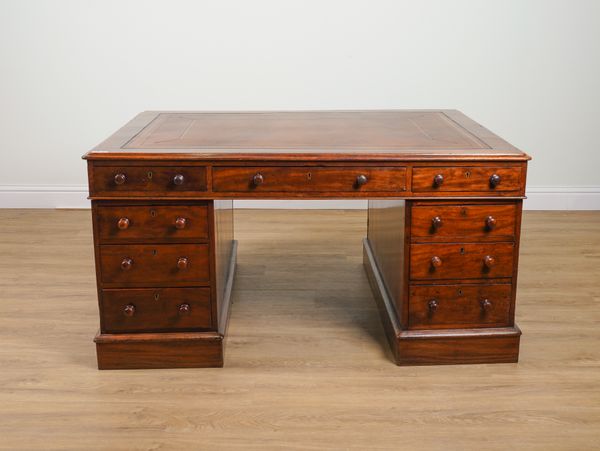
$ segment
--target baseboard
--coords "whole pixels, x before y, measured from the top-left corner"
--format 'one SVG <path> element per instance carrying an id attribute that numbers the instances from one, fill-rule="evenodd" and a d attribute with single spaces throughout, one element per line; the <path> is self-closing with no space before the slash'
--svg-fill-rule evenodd
<path id="1" fill-rule="evenodd" d="M 35 209 L 40 208 L 71 209 L 90 208 L 90 201 L 87 200 L 88 192 L 86 185 L 0 185 L 0 208 L 4 208 Z"/>
<path id="2" fill-rule="evenodd" d="M 87 186 L 83 185 L 0 185 L 0 208 L 59 208 L 70 209 L 89 208 L 91 203 L 87 199 Z M 600 186 L 532 186 L 527 189 L 527 198 L 524 204 L 525 210 L 600 210 Z M 344 199 L 340 200 L 235 200 L 235 208 L 266 209 L 366 209 L 367 201 L 363 199 Z"/>
<path id="3" fill-rule="evenodd" d="M 527 189 L 527 198 L 524 202 L 524 210 L 600 210 L 600 186 L 532 186 Z"/>

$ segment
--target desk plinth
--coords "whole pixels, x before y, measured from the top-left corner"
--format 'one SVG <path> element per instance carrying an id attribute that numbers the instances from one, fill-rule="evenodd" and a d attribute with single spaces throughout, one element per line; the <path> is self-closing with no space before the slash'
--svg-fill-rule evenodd
<path id="1" fill-rule="evenodd" d="M 514 321 L 522 200 L 524 196 L 528 156 L 458 111 L 424 111 L 287 112 L 269 113 L 146 112 L 141 114 L 87 155 L 101 329 L 95 339 L 100 369 L 222 366 L 235 267 L 236 244 L 233 234 L 232 199 L 369 199 L 368 235 L 364 241 L 364 263 L 397 365 L 517 362 L 520 332 Z"/>

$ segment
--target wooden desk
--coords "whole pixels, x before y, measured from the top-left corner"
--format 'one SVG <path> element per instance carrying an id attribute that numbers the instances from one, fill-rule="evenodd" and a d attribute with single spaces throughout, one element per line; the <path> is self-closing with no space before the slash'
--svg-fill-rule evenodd
<path id="1" fill-rule="evenodd" d="M 520 332 L 514 321 L 521 213 L 529 156 L 454 109 L 419 111 L 263 112 L 210 113 L 206 112 L 143 112 L 84 157 L 88 162 L 89 188 L 92 210 L 101 332 L 95 338 L 100 369 L 222 366 L 235 267 L 236 243 L 233 237 L 232 199 L 314 199 L 369 198 L 368 236 L 364 240 L 364 261 L 394 357 L 398 365 L 500 362 L 517 362 Z"/>

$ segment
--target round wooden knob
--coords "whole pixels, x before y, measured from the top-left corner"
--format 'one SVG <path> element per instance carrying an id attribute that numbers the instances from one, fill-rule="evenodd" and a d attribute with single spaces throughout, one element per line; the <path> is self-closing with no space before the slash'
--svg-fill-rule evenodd
<path id="1" fill-rule="evenodd" d="M 491 309 L 492 305 L 491 301 L 487 299 L 484 299 L 480 301 L 481 307 L 483 311 L 487 311 Z"/>
<path id="2" fill-rule="evenodd" d="M 129 304 L 124 307 L 123 313 L 125 316 L 132 317 L 135 313 L 135 306 L 131 304 Z"/>
<path id="3" fill-rule="evenodd" d="M 436 217 L 432 218 L 432 227 L 434 231 L 438 229 L 442 226 L 442 218 L 438 216 L 434 216 Z"/>
<path id="4" fill-rule="evenodd" d="M 491 187 L 494 188 L 499 185 L 501 181 L 501 177 L 497 174 L 492 174 L 490 177 L 489 182 Z"/>
<path id="5" fill-rule="evenodd" d="M 187 315 L 190 313 L 191 309 L 190 305 L 186 303 L 180 305 L 178 310 L 180 315 Z"/>
<path id="6" fill-rule="evenodd" d="M 260 173 L 258 173 L 254 175 L 252 181 L 254 186 L 258 186 L 262 184 L 264 182 L 264 178 L 262 174 Z"/>
<path id="7" fill-rule="evenodd" d="M 128 218 L 124 217 L 119 219 L 117 225 L 120 230 L 124 230 L 128 228 L 130 224 L 130 222 Z"/>
<path id="8" fill-rule="evenodd" d="M 431 259 L 431 264 L 433 268 L 437 268 L 441 266 L 442 264 L 442 260 L 441 258 L 437 256 L 433 256 Z"/>
<path id="9" fill-rule="evenodd" d="M 180 186 L 184 183 L 185 179 L 184 175 L 178 174 L 173 177 L 173 181 L 174 185 Z"/>
<path id="10" fill-rule="evenodd" d="M 175 227 L 178 229 L 184 229 L 186 226 L 187 221 L 186 218 L 182 217 L 178 217 L 175 221 Z"/>
<path id="11" fill-rule="evenodd" d="M 368 181 L 368 177 L 362 174 L 360 175 L 358 175 L 356 179 L 356 185 L 359 186 L 365 185 Z"/>
<path id="12" fill-rule="evenodd" d="M 437 310 L 438 306 L 439 305 L 437 300 L 435 299 L 433 299 L 428 302 L 428 307 L 430 312 L 433 312 Z"/>
<path id="13" fill-rule="evenodd" d="M 486 255 L 484 258 L 484 265 L 488 268 L 492 268 L 496 263 L 496 261 L 494 257 L 489 255 Z"/>
<path id="14" fill-rule="evenodd" d="M 493 216 L 488 216 L 485 220 L 486 227 L 488 230 L 492 230 L 496 227 L 497 221 Z"/>
<path id="15" fill-rule="evenodd" d="M 442 174 L 436 174 L 433 179 L 433 183 L 434 187 L 438 187 L 442 185 L 444 181 L 444 178 Z"/>
<path id="16" fill-rule="evenodd" d="M 188 266 L 189 262 L 187 257 L 180 257 L 177 262 L 177 268 L 181 270 L 184 270 L 188 268 Z"/>
<path id="17" fill-rule="evenodd" d="M 124 270 L 130 270 L 133 264 L 133 260 L 131 258 L 127 257 L 123 259 L 121 263 L 121 269 Z"/>
<path id="18" fill-rule="evenodd" d="M 115 184 L 120 185 L 124 184 L 126 181 L 126 175 L 122 173 L 119 173 L 114 176 L 114 180 Z"/>

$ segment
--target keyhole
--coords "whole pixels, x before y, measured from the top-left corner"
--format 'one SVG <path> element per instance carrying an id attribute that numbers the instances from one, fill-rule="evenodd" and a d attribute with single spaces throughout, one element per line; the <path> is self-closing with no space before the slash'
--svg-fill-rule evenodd
<path id="1" fill-rule="evenodd" d="M 307 174 L 307 178 L 308 180 L 312 180 L 312 173 L 310 172 L 308 173 Z"/>
<path id="2" fill-rule="evenodd" d="M 461 247 L 460 250 L 460 254 L 464 255 L 465 254 L 465 250 L 464 247 Z"/>
<path id="3" fill-rule="evenodd" d="M 154 217 L 152 218 L 156 217 L 157 214 L 155 210 L 150 210 L 150 213 L 151 217 Z"/>
<path id="4" fill-rule="evenodd" d="M 471 173 L 470 171 L 466 171 L 465 173 L 465 177 L 468 178 L 470 178 L 471 174 Z"/>
<path id="5" fill-rule="evenodd" d="M 147 174 L 148 179 L 152 179 L 153 175 L 153 174 L 150 170 Z"/>
<path id="6" fill-rule="evenodd" d="M 160 296 L 159 293 L 155 293 L 154 296 L 154 300 L 157 301 L 158 301 Z"/>
<path id="7" fill-rule="evenodd" d="M 155 249 L 151 251 L 153 252 L 152 253 L 154 256 L 157 255 L 157 250 Z"/>
<path id="8" fill-rule="evenodd" d="M 461 296 L 463 295 L 463 293 L 462 289 L 458 289 L 458 295 Z"/>

